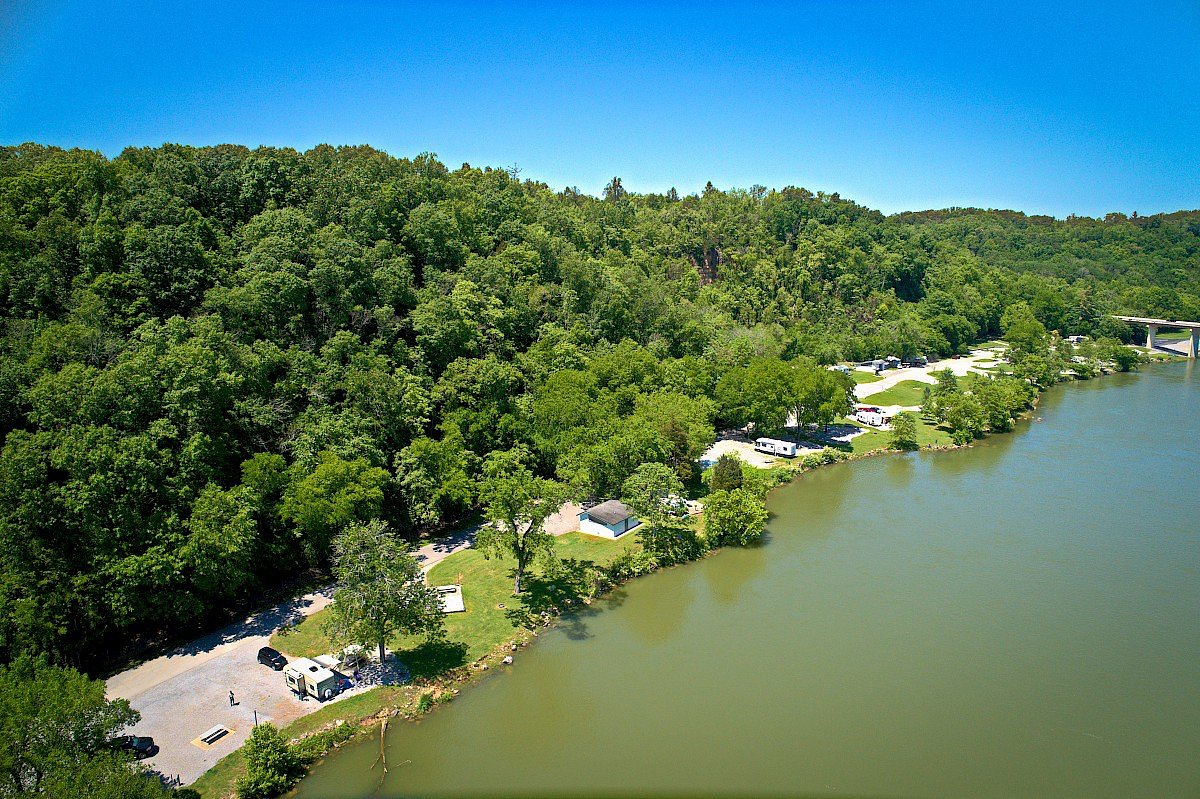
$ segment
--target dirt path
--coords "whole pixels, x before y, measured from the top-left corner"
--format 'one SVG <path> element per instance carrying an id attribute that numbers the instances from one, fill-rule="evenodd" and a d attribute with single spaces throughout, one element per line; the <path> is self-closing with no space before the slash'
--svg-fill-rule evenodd
<path id="1" fill-rule="evenodd" d="M 426 544 L 416 550 L 415 557 L 421 565 L 422 571 L 426 574 L 437 564 L 449 556 L 472 546 L 480 526 L 477 525 L 457 532 L 451 535 Z M 566 503 L 559 511 L 548 518 L 545 525 L 545 530 L 555 536 L 560 536 L 579 529 L 578 515 L 581 509 L 580 505 L 573 503 Z"/>

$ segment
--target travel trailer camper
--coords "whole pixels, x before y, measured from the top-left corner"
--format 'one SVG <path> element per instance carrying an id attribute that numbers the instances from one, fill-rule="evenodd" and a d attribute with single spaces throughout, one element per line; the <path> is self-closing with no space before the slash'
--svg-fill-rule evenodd
<path id="1" fill-rule="evenodd" d="M 331 699 L 339 690 L 339 677 L 326 667 L 308 658 L 299 658 L 292 661 L 284 668 L 283 673 L 287 686 L 294 692 L 302 696 L 310 696 L 323 700 Z"/>
<path id="2" fill-rule="evenodd" d="M 795 443 L 769 438 L 757 438 L 754 443 L 754 449 L 760 452 L 773 455 L 785 457 L 793 457 L 796 455 L 797 447 Z"/>

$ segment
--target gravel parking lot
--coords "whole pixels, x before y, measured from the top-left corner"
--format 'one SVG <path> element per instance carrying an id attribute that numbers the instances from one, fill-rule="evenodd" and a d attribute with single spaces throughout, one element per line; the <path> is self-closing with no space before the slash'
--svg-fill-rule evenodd
<path id="1" fill-rule="evenodd" d="M 242 746 L 256 720 L 282 726 L 330 703 L 309 699 L 302 702 L 287 689 L 282 674 L 256 662 L 258 649 L 269 644 L 270 635 L 285 624 L 293 624 L 327 606 L 332 590 L 328 588 L 261 611 L 248 618 L 106 680 L 106 695 L 128 699 L 143 719 L 127 732 L 153 737 L 160 752 L 143 762 L 169 779 L 177 777 L 183 785 L 193 781 L 224 756 Z M 416 554 L 425 572 L 449 555 L 472 545 L 474 529 L 423 546 Z M 404 676 L 390 667 L 382 673 L 377 663 L 363 665 L 363 683 L 330 700 L 334 702 L 366 690 L 374 683 L 400 680 Z M 578 528 L 578 506 L 568 505 L 547 522 L 547 530 L 557 536 Z M 223 725 L 231 732 L 207 749 L 191 742 L 216 725 Z M 230 706 L 228 695 L 232 689 L 237 705 Z"/>
<path id="2" fill-rule="evenodd" d="M 153 736 L 161 751 L 146 764 L 169 777 L 177 775 L 184 784 L 193 781 L 222 757 L 240 746 L 253 728 L 256 710 L 259 722 L 270 721 L 281 726 L 321 706 L 316 700 L 300 701 L 285 686 L 282 674 L 256 662 L 257 646 L 239 648 L 228 656 L 212 659 L 146 691 L 132 700 L 132 704 L 142 715 L 142 720 L 131 730 L 135 734 Z M 210 748 L 204 749 L 191 742 L 218 723 L 232 731 Z M 228 696 L 231 689 L 238 704 L 230 706 Z"/>
<path id="3" fill-rule="evenodd" d="M 281 674 L 257 662 L 257 651 L 268 643 L 270 634 L 285 623 L 293 623 L 325 606 L 330 598 L 328 589 L 281 604 L 108 679 L 106 687 L 107 696 L 127 698 L 143 718 L 130 732 L 153 737 L 160 752 L 143 762 L 168 778 L 178 776 L 184 785 L 194 780 L 218 760 L 241 745 L 252 729 L 256 710 L 259 720 L 284 724 L 322 706 L 317 700 L 299 701 L 286 688 Z M 232 731 L 207 750 L 191 742 L 219 723 Z M 230 707 L 228 692 L 233 690 L 237 704 Z"/>

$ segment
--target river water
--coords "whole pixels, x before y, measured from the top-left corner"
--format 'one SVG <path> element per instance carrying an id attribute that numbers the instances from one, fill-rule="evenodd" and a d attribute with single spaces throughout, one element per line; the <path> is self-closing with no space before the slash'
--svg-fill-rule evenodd
<path id="1" fill-rule="evenodd" d="M 1200 796 L 1200 374 L 1175 364 L 1052 389 L 1043 399 L 1038 419 L 967 450 L 882 457 L 820 469 L 772 493 L 766 543 L 638 579 L 520 652 L 511 673 L 493 675 L 417 724 L 397 724 L 389 731 L 386 779 L 376 764 L 378 741 L 337 751 L 299 787 L 302 799 L 452 795 L 1022 796 L 1087 797 Z"/>

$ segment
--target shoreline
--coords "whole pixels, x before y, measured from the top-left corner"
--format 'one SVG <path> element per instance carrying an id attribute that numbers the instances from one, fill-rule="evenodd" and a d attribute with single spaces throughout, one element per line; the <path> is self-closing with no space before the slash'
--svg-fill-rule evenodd
<path id="1" fill-rule="evenodd" d="M 553 615 L 540 617 L 541 623 L 532 628 L 514 627 L 512 638 L 473 661 L 431 678 L 424 678 L 399 686 L 377 686 L 345 701 L 328 705 L 281 728 L 292 744 L 304 747 L 306 758 L 306 775 L 321 764 L 329 754 L 349 743 L 363 741 L 374 735 L 377 727 L 381 736 L 385 734 L 389 719 L 401 718 L 407 721 L 416 721 L 439 706 L 451 702 L 466 688 L 506 672 L 504 659 L 534 643 L 540 633 L 554 628 L 575 609 L 556 608 Z M 792 482 L 808 472 L 828 466 L 850 463 L 872 457 L 930 451 L 947 452 L 973 447 L 977 442 L 996 435 L 1010 435 L 1018 431 L 1016 425 L 1010 430 L 987 434 L 981 438 L 962 444 L 930 444 L 914 450 L 896 450 L 885 446 L 861 453 L 848 452 L 828 447 L 806 457 L 820 459 L 819 463 L 807 463 L 803 456 L 783 466 L 766 467 L 762 471 L 783 472 L 787 475 L 763 494 L 764 504 L 775 490 Z M 234 796 L 233 781 L 241 771 L 242 752 L 240 748 L 224 757 L 189 786 L 206 798 Z M 1029 407 L 1014 422 L 1033 422 L 1043 394 L 1052 388 L 1076 382 L 1088 382 L 1120 372 L 1106 371 L 1087 378 L 1071 376 L 1053 385 L 1038 390 Z M 590 605 L 614 589 L 643 575 L 637 574 L 616 581 L 608 580 L 582 603 Z M 664 568 L 683 567 L 713 555 L 728 547 L 722 546 L 706 551 L 699 559 L 673 564 Z M 1183 358 L 1168 357 L 1149 361 L 1142 366 L 1177 362 Z"/>

